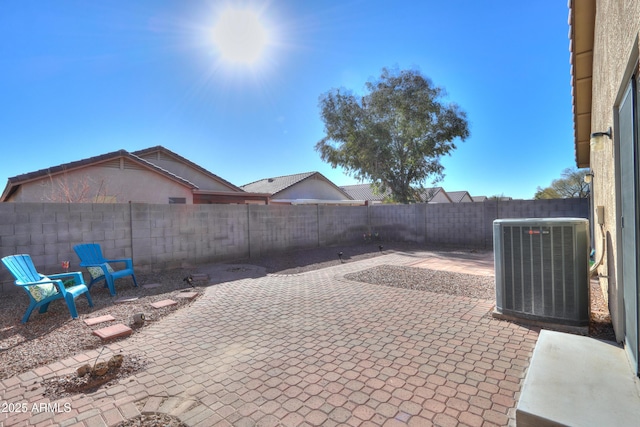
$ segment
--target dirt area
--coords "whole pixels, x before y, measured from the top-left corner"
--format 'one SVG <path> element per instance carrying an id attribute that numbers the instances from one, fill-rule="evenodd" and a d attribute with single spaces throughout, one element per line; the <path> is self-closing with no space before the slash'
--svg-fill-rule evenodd
<path id="1" fill-rule="evenodd" d="M 611 316 L 601 288 L 597 280 L 591 280 L 590 285 L 591 313 L 591 320 L 589 330 L 589 335 L 595 338 L 610 341 L 615 341 L 615 333 L 613 329 Z"/>
<path id="2" fill-rule="evenodd" d="M 118 294 L 115 298 L 99 283 L 90 290 L 94 305 L 91 309 L 83 295 L 76 299 L 79 320 L 72 320 L 64 300 L 57 300 L 51 303 L 47 312 L 40 314 L 37 309 L 33 311 L 28 322 L 24 324 L 20 322 L 28 305 L 28 298 L 23 291 L 12 293 L 0 299 L 0 379 L 8 378 L 43 365 L 64 359 L 72 355 L 101 347 L 104 343 L 100 338 L 92 334 L 94 330 L 118 323 L 131 326 L 134 331 L 155 322 L 175 311 L 190 304 L 194 300 L 180 297 L 185 287 L 199 293 L 203 291 L 202 282 L 194 282 L 195 287 L 188 286 L 183 279 L 189 275 L 189 270 L 173 270 L 159 273 L 136 273 L 140 287 L 135 287 L 129 278 L 116 280 Z M 116 320 L 88 327 L 83 320 L 110 314 Z M 151 303 L 170 298 L 178 303 L 174 306 L 157 309 L 151 307 Z M 132 325 L 132 316 L 137 313 L 145 313 L 145 325 Z M 114 302 L 119 298 L 131 300 L 123 303 Z M 149 288 L 142 285 L 154 285 Z"/>
<path id="3" fill-rule="evenodd" d="M 262 257 L 242 260 L 237 262 L 265 267 L 268 273 L 277 274 L 295 274 L 319 269 L 351 262 L 367 259 L 393 252 L 410 252 L 430 250 L 426 247 L 413 244 L 393 242 L 370 242 L 366 244 L 347 246 L 333 246 L 299 250 L 288 253 L 276 253 Z"/>

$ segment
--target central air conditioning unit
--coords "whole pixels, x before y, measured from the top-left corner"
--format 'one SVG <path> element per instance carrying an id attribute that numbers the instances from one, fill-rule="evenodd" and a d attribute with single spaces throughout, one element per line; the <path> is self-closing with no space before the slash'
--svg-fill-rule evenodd
<path id="1" fill-rule="evenodd" d="M 581 218 L 538 218 L 534 219 L 507 219 L 493 221 L 496 300 L 496 313 L 511 317 L 529 319 L 574 326 L 584 326 L 589 324 L 590 309 L 589 290 L 589 221 Z"/>

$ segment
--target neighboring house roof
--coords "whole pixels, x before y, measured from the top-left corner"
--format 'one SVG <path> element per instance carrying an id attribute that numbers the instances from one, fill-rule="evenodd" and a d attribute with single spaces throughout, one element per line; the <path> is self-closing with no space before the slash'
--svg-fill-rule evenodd
<path id="1" fill-rule="evenodd" d="M 193 190 L 199 189 L 197 185 L 164 169 L 125 150 L 120 150 L 108 153 L 39 170 L 8 178 L 7 184 L 0 198 L 0 202 L 6 201 L 19 189 L 20 185 L 45 178 L 84 168 L 94 165 L 108 162 L 120 159 L 126 159 L 156 173 L 176 182 Z"/>
<path id="2" fill-rule="evenodd" d="M 372 186 L 369 182 L 365 184 L 359 184 L 344 186 L 340 187 L 356 200 L 377 201 L 382 201 L 392 194 L 388 188 L 384 194 L 375 194 Z M 450 203 L 451 201 L 446 192 L 442 187 L 435 187 L 431 188 L 426 188 L 419 193 L 420 199 L 422 202 L 433 203 Z"/>
<path id="3" fill-rule="evenodd" d="M 570 0 L 569 5 L 571 80 L 574 127 L 575 160 L 578 168 L 590 167 L 590 148 L 592 92 L 593 58 L 594 36 L 596 8 L 596 0 Z"/>
<path id="4" fill-rule="evenodd" d="M 359 184 L 344 186 L 339 187 L 348 194 L 355 200 L 378 201 L 382 201 L 391 194 L 388 189 L 384 194 L 375 194 L 372 185 L 368 183 L 364 184 Z"/>
<path id="5" fill-rule="evenodd" d="M 245 191 L 259 193 L 266 193 L 275 196 L 287 189 L 308 179 L 320 179 L 331 185 L 348 199 L 351 201 L 352 197 L 342 189 L 318 172 L 308 172 L 304 173 L 282 176 L 262 179 L 239 187 Z"/>
<path id="6" fill-rule="evenodd" d="M 427 188 L 420 192 L 420 197 L 422 202 L 431 203 L 451 203 L 452 201 L 450 197 L 448 192 L 447 192 L 441 187 L 434 187 L 430 188 Z"/>
<path id="7" fill-rule="evenodd" d="M 452 192 L 446 192 L 453 203 L 469 202 L 473 202 L 473 200 L 469 193 L 466 191 L 456 191 Z"/>
<path id="8" fill-rule="evenodd" d="M 283 176 L 266 178 L 246 184 L 241 186 L 242 190 L 256 192 L 267 193 L 274 195 L 311 176 L 317 172 L 306 172 L 308 173 L 303 173 Z"/>
<path id="9" fill-rule="evenodd" d="M 218 176 L 197 164 L 162 146 L 156 146 L 132 152 L 134 155 L 145 158 L 151 155 L 166 156 L 171 158 L 193 169 L 197 170 L 203 174 L 234 191 L 245 191 L 240 188 Z M 179 176 L 178 171 L 173 170 L 172 172 Z M 200 191 L 206 191 L 207 189 L 201 187 Z M 166 170 L 170 168 L 170 166 L 165 166 Z"/>
<path id="10" fill-rule="evenodd" d="M 487 200 L 487 196 L 472 196 L 473 203 L 474 202 L 483 202 Z"/>

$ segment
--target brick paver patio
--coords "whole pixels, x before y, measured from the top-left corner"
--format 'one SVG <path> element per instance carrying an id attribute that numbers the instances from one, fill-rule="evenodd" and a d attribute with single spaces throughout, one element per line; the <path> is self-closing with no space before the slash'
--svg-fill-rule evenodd
<path id="1" fill-rule="evenodd" d="M 190 426 L 295 426 L 299 425 L 400 426 L 484 426 L 513 424 L 516 401 L 537 337 L 537 330 L 490 318 L 493 302 L 347 281 L 342 275 L 381 264 L 415 264 L 419 258 L 393 254 L 292 276 L 273 275 L 224 283 L 207 288 L 206 293 L 189 308 L 180 311 L 103 351 L 101 360 L 116 352 L 143 354 L 150 363 L 144 371 L 90 394 L 80 394 L 53 403 L 41 413 L 31 411 L 33 402 L 50 403 L 42 394 L 41 379 L 69 372 L 98 355 L 98 349 L 1 381 L 0 402 L 29 403 L 29 412 L 0 414 L 0 425 L 30 425 L 95 426 L 112 425 L 142 413 L 162 412 L 174 415 Z M 205 272 L 215 276 L 215 265 Z"/>

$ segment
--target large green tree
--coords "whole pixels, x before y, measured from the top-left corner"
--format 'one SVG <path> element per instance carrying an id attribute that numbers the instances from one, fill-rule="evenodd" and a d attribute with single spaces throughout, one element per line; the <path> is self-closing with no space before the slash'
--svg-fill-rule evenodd
<path id="1" fill-rule="evenodd" d="M 379 80 L 366 82 L 366 94 L 360 97 L 345 89 L 333 89 L 320 97 L 321 116 L 325 126 L 325 135 L 315 146 L 322 159 L 335 167 L 340 166 L 349 174 L 363 181 L 370 181 L 379 192 L 390 191 L 393 201 L 404 203 L 419 200 L 418 195 L 428 177 L 435 183 L 443 178 L 443 167 L 439 159 L 456 148 L 455 141 L 466 139 L 469 135 L 466 113 L 453 103 L 447 103 L 443 99 L 446 95 L 444 89 L 434 86 L 430 79 L 413 70 L 394 71 L 384 68 Z"/>
<path id="2" fill-rule="evenodd" d="M 584 198 L 589 196 L 589 186 L 584 180 L 585 175 L 588 173 L 588 169 L 578 169 L 574 167 L 564 169 L 561 175 L 561 178 L 553 180 L 550 186 L 545 188 L 538 187 L 533 199 L 577 198 Z"/>

